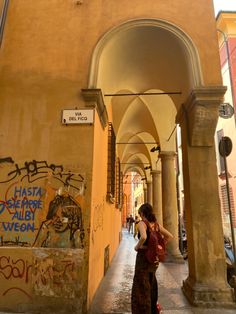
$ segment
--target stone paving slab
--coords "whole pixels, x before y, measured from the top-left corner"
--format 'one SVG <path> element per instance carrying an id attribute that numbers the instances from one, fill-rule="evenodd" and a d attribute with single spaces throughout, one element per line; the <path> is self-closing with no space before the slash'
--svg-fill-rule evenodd
<path id="1" fill-rule="evenodd" d="M 89 314 L 131 314 L 131 291 L 136 253 L 134 247 L 137 241 L 127 231 L 123 231 L 123 239 L 110 267 L 97 292 L 94 298 Z M 182 263 L 165 263 L 160 265 L 157 271 L 157 277 L 159 289 L 159 301 L 162 307 L 162 314 L 236 314 L 236 309 L 216 308 L 200 308 L 191 306 L 183 294 L 181 289 L 182 281 L 188 277 L 188 266 L 186 260 Z"/>

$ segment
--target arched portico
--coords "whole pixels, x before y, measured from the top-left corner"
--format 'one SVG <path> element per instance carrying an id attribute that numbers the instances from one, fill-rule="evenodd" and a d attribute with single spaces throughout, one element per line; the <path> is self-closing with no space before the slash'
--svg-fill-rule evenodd
<path id="1" fill-rule="evenodd" d="M 122 234 L 122 201 L 128 206 L 134 195 L 121 182 L 135 178 L 135 214 L 144 197 L 143 189 L 150 185 L 144 198 L 152 203 L 159 220 L 163 220 L 163 225 L 174 233 L 176 238 L 169 247 L 170 255 L 175 262 L 178 255 L 177 194 L 175 189 L 176 161 L 176 122 L 181 126 L 182 135 L 184 186 L 185 199 L 189 248 L 189 275 L 183 286 L 184 292 L 194 304 L 218 305 L 223 304 L 231 305 L 233 299 L 232 292 L 226 283 L 226 273 L 224 265 L 223 235 L 220 220 L 213 138 L 218 106 L 223 94 L 213 2 L 204 0 L 193 1 L 133 0 L 130 7 L 126 1 L 109 0 L 77 1 L 9 1 L 1 47 L 0 74 L 1 131 L 0 142 L 2 149 L 0 160 L 0 227 L 2 263 L 7 266 L 2 272 L 0 291 L 0 310 L 12 312 L 27 311 L 57 311 L 86 313 L 103 277 L 117 250 Z M 8 269 L 21 268 L 25 276 L 8 275 Z M 173 159 L 164 159 L 169 153 L 173 154 Z M 0 1 L 0 7 L 6 1 Z"/>
<path id="2" fill-rule="evenodd" d="M 233 300 L 232 290 L 227 286 L 223 244 L 223 233 L 221 225 L 220 209 L 218 195 L 214 148 L 214 132 L 218 115 L 218 107 L 223 97 L 225 89 L 219 86 L 208 87 L 204 85 L 198 52 L 193 42 L 186 33 L 176 26 L 166 21 L 151 19 L 142 19 L 129 21 L 111 30 L 102 37 L 94 50 L 88 88 L 101 88 L 108 114 L 114 125 L 118 142 L 125 139 L 127 145 L 116 150 L 121 160 L 126 160 L 135 153 L 141 152 L 150 162 L 152 170 L 160 170 L 159 155 L 153 156 L 149 149 L 154 145 L 160 145 L 161 152 L 170 151 L 176 151 L 174 131 L 176 122 L 180 124 L 182 132 L 184 182 L 185 191 L 189 258 L 189 277 L 184 281 L 183 290 L 190 301 L 196 305 L 219 305 L 223 303 L 230 305 Z M 163 215 L 163 224 L 177 235 L 177 205 L 173 212 L 169 211 Z M 166 195 L 167 190 L 162 190 L 163 208 L 169 208 L 166 203 L 170 200 Z M 178 256 L 177 240 L 171 249 L 173 256 Z M 145 132 L 153 138 L 152 144 L 140 135 Z M 155 99 L 153 95 L 144 95 L 150 91 L 157 94 Z M 171 198 L 176 201 L 176 196 L 171 189 Z M 137 135 L 139 143 L 131 140 Z M 149 195 L 148 200 L 156 199 Z M 162 176 L 168 174 L 162 172 Z"/>

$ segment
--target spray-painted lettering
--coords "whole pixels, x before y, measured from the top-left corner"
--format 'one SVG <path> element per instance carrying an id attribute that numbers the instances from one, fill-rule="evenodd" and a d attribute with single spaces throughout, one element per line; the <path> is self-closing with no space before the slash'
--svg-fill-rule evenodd
<path id="1" fill-rule="evenodd" d="M 22 259 L 15 259 L 9 257 L 11 256 L 0 256 L 0 275 L 6 279 L 6 280 L 10 280 L 12 278 L 17 278 L 21 279 L 26 283 L 28 283 L 29 279 L 29 272 L 32 267 L 32 264 Z"/>

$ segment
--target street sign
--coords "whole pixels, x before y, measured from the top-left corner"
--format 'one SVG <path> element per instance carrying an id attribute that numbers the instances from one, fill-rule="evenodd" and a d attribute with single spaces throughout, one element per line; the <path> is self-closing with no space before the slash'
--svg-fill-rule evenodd
<path id="1" fill-rule="evenodd" d="M 222 118 L 227 119 L 232 117 L 234 113 L 234 108 L 228 103 L 222 103 L 221 105 L 220 103 L 219 110 L 219 116 Z"/>
<path id="2" fill-rule="evenodd" d="M 230 138 L 226 136 L 224 137 L 222 137 L 219 143 L 219 151 L 221 156 L 224 157 L 225 155 L 225 157 L 229 156 L 232 150 L 232 142 Z"/>
<path id="3" fill-rule="evenodd" d="M 94 122 L 94 109 L 64 109 L 62 112 L 62 124 L 93 124 Z"/>

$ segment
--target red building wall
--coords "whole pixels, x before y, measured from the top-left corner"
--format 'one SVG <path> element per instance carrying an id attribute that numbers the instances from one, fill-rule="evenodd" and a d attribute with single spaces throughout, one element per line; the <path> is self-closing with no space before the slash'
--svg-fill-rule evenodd
<path id="1" fill-rule="evenodd" d="M 232 37 L 228 36 L 228 42 L 227 40 L 228 45 L 229 57 L 229 62 L 231 71 L 232 89 L 232 94 L 234 102 L 234 108 L 236 113 L 236 37 Z M 225 43 L 221 46 L 220 51 L 221 68 L 222 67 L 223 67 L 227 61 L 227 54 L 226 45 Z"/>

